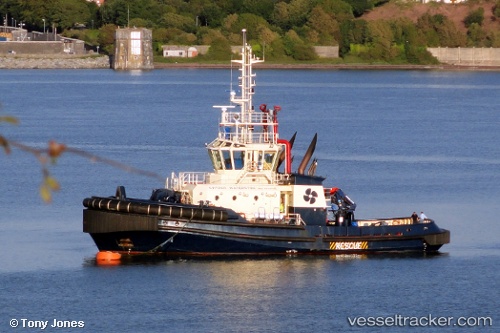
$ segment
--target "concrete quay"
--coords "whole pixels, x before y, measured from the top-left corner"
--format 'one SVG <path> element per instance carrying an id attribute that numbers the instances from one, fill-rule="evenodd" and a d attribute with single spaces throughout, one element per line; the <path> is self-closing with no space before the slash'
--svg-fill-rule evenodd
<path id="1" fill-rule="evenodd" d="M 109 57 L 105 55 L 99 56 L 84 56 L 86 57 L 79 56 L 63 55 L 57 56 L 53 55 L 47 56 L 39 56 L 21 55 L 9 54 L 0 56 L 0 69 L 111 69 Z"/>

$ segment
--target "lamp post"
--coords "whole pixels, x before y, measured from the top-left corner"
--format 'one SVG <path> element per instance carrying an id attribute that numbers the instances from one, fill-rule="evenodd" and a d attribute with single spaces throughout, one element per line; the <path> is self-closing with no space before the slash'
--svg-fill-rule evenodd
<path id="1" fill-rule="evenodd" d="M 42 19 L 44 27 L 43 28 L 43 32 L 45 35 L 45 19 L 44 18 Z"/>

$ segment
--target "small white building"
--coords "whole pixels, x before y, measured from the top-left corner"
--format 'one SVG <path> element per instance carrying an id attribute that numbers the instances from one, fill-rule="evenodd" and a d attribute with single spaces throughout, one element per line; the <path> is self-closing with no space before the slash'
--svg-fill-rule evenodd
<path id="1" fill-rule="evenodd" d="M 179 57 L 190 58 L 198 56 L 198 52 L 197 48 L 193 47 L 173 45 L 164 45 L 163 47 L 162 45 L 163 52 L 163 56 L 166 57 Z"/>

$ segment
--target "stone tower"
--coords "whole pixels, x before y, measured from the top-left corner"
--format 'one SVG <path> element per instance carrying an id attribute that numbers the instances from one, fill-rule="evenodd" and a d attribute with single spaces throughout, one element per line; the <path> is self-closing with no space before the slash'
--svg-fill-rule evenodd
<path id="1" fill-rule="evenodd" d="M 113 63 L 113 68 L 117 70 L 144 69 L 154 69 L 153 61 L 152 38 L 152 31 L 144 28 L 118 28 L 115 33 L 115 53 Z"/>

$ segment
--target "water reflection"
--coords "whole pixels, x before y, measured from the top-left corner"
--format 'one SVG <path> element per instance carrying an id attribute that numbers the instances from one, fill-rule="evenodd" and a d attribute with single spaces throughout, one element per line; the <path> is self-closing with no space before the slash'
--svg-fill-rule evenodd
<path id="1" fill-rule="evenodd" d="M 285 255 L 253 256 L 249 255 L 241 256 L 205 256 L 201 257 L 181 255 L 150 255 L 122 256 L 120 260 L 106 261 L 99 261 L 94 257 L 86 257 L 83 261 L 82 267 L 103 267 L 110 266 L 135 267 L 183 265 L 181 264 L 198 265 L 210 268 L 208 272 L 211 277 L 222 284 L 229 282 L 234 285 L 245 284 L 251 280 L 261 277 L 271 281 L 279 281 L 281 274 L 299 276 L 306 272 L 319 271 L 351 262 L 367 260 L 400 260 L 448 256 L 447 252 L 428 253 L 402 252 L 394 253 L 389 252 L 385 253 L 373 253 L 317 255 Z M 237 280 L 225 281 L 234 276 L 239 276 Z"/>

